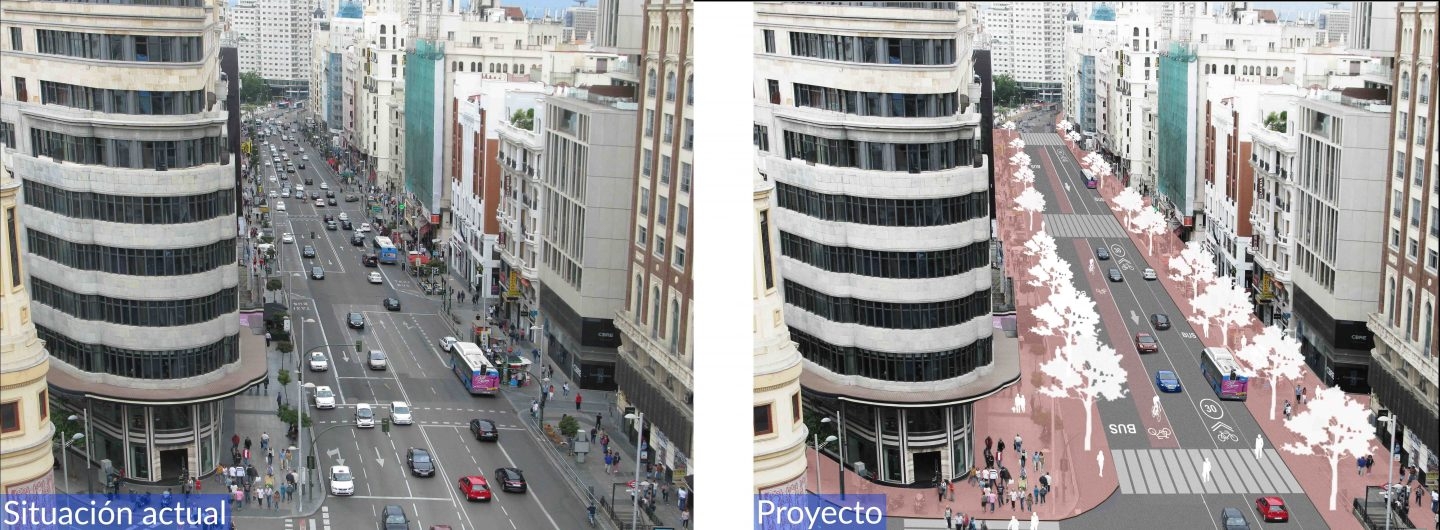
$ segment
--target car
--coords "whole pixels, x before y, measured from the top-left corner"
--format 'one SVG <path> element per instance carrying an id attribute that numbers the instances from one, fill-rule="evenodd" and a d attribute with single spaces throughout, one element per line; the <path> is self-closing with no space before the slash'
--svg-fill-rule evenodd
<path id="1" fill-rule="evenodd" d="M 357 229 L 357 231 L 363 233 L 369 233 L 372 229 L 370 223 L 362 223 Z"/>
<path id="2" fill-rule="evenodd" d="M 1136 332 L 1134 340 L 1138 353 L 1155 353 L 1159 351 L 1159 343 L 1149 332 Z"/>
<path id="3" fill-rule="evenodd" d="M 323 190 L 329 190 L 329 186 L 327 182 L 322 182 L 319 187 Z M 307 156 L 303 159 L 308 160 L 308 156 Z"/>
<path id="4" fill-rule="evenodd" d="M 284 201 L 276 201 L 274 209 L 277 211 L 287 211 L 286 205 Z"/>
<path id="5" fill-rule="evenodd" d="M 365 320 L 363 314 L 359 312 L 351 312 L 347 314 L 347 326 L 354 329 L 363 329 L 365 326 Z"/>
<path id="6" fill-rule="evenodd" d="M 364 245 L 364 239 L 363 235 L 359 234 L 355 234 L 351 236 L 350 242 L 352 246 L 363 247 Z"/>
<path id="7" fill-rule="evenodd" d="M 268 197 L 271 198 L 279 198 L 279 194 L 277 191 L 271 190 L 272 191 L 268 192 Z"/>
<path id="8" fill-rule="evenodd" d="M 1102 261 L 1111 259 L 1111 255 L 1106 247 L 1097 247 L 1095 251 L 1096 257 L 1097 259 Z"/>
<path id="9" fill-rule="evenodd" d="M 271 167 L 273 166 L 273 161 L 266 161 L 264 166 Z M 272 182 L 274 181 L 274 177 L 272 175 Z"/>
<path id="10" fill-rule="evenodd" d="M 336 197 L 336 193 L 332 190 L 327 190 L 325 193 L 326 198 L 334 198 Z M 322 189 L 326 189 L 325 188 L 322 184 Z"/>
<path id="11" fill-rule="evenodd" d="M 354 194 L 350 194 L 345 196 L 345 202 L 358 202 L 359 200 L 359 196 Z"/>
<path id="12" fill-rule="evenodd" d="M 375 424 L 375 418 L 374 411 L 368 403 L 356 403 L 355 420 L 356 427 L 365 428 L 373 428 Z"/>
<path id="13" fill-rule="evenodd" d="M 324 207 L 326 202 L 322 199 L 316 198 L 318 199 L 314 199 L 314 205 L 317 207 Z"/>
<path id="14" fill-rule="evenodd" d="M 1123 282 L 1123 277 L 1119 268 L 1112 268 L 1114 267 L 1108 269 L 1107 276 L 1111 282 Z"/>
<path id="15" fill-rule="evenodd" d="M 1155 382 L 1160 391 L 1168 393 L 1176 393 L 1181 392 L 1181 384 L 1178 378 L 1174 372 L 1169 370 L 1159 370 L 1155 372 Z"/>
<path id="16" fill-rule="evenodd" d="M 377 271 L 375 272 L 371 272 L 368 277 L 369 282 L 373 284 L 379 284 L 383 283 L 383 278 L 381 274 Z"/>
<path id="17" fill-rule="evenodd" d="M 314 181 L 314 179 L 310 177 L 307 176 L 305 179 L 305 184 L 308 185 L 313 185 Z"/>
<path id="18" fill-rule="evenodd" d="M 316 257 L 316 252 L 315 248 L 311 245 L 305 245 L 302 250 L 302 256 L 306 258 L 312 258 Z"/>
<path id="19" fill-rule="evenodd" d="M 477 441 L 498 441 L 498 429 L 493 420 L 485 419 L 472 419 L 469 424 L 470 431 Z"/>
<path id="20" fill-rule="evenodd" d="M 1142 272 L 1143 279 L 1149 281 L 1153 281 L 1157 279 L 1157 275 L 1154 269 L 1146 267 Z"/>
<path id="21" fill-rule="evenodd" d="M 523 493 L 528 489 L 521 469 L 510 467 L 502 467 L 497 469 L 494 475 L 501 485 L 502 491 Z"/>
<path id="22" fill-rule="evenodd" d="M 368 365 L 371 370 L 384 370 L 388 368 L 388 359 L 385 353 L 379 350 L 370 350 L 368 358 Z"/>
<path id="23" fill-rule="evenodd" d="M 329 222 L 335 220 L 334 215 L 328 213 L 323 215 L 322 220 L 324 222 Z"/>
<path id="24" fill-rule="evenodd" d="M 326 201 L 328 205 L 333 206 L 337 206 L 338 204 L 337 200 L 334 198 L 327 198 Z"/>
<path id="25" fill-rule="evenodd" d="M 334 221 L 327 221 L 325 225 L 326 230 L 333 231 L 338 230 L 338 224 Z M 323 205 L 323 200 L 317 198 L 316 203 L 322 205 Z"/>
<path id="26" fill-rule="evenodd" d="M 283 198 L 289 198 L 291 197 L 291 193 L 289 189 L 285 189 L 281 190 L 280 195 Z M 278 207 L 277 205 L 277 209 L 279 209 Z"/>
<path id="27" fill-rule="evenodd" d="M 306 164 L 302 162 L 297 165 L 298 170 L 302 170 L 306 169 Z M 308 156 L 303 159 L 308 160 Z"/>
<path id="28" fill-rule="evenodd" d="M 407 403 L 403 401 L 393 401 L 391 405 L 392 422 L 397 425 L 407 425 L 413 423 L 412 413 Z"/>
<path id="29" fill-rule="evenodd" d="M 1288 508 L 1280 497 L 1276 496 L 1259 497 L 1255 501 L 1256 511 L 1260 514 L 1260 518 L 1266 522 L 1287 522 L 1289 518 Z"/>
<path id="30" fill-rule="evenodd" d="M 435 466 L 430 454 L 425 449 L 412 447 L 407 450 L 406 457 L 407 464 L 413 475 L 423 477 L 433 477 L 435 474 Z"/>
<path id="31" fill-rule="evenodd" d="M 442 350 L 448 353 L 452 351 L 453 347 L 459 340 L 451 336 L 447 336 L 440 339 L 439 344 Z"/>
<path id="32" fill-rule="evenodd" d="M 401 303 L 399 299 L 394 297 L 388 297 L 383 300 L 382 304 L 387 310 L 394 311 L 399 311 L 401 308 Z"/>
<path id="33" fill-rule="evenodd" d="M 1250 527 L 1247 520 L 1244 515 L 1239 509 L 1231 508 L 1223 508 L 1220 514 L 1220 525 L 1223 530 L 1249 530 Z"/>
<path id="34" fill-rule="evenodd" d="M 382 510 L 380 516 L 380 522 L 383 530 L 409 530 L 408 519 L 402 507 L 398 505 L 386 505 Z"/>
<path id="35" fill-rule="evenodd" d="M 330 467 L 330 491 L 332 495 L 339 496 L 346 496 L 354 494 L 354 478 L 348 466 L 338 465 Z"/>
<path id="36" fill-rule="evenodd" d="M 482 501 L 487 502 L 492 500 L 492 494 L 489 487 L 488 482 L 483 476 L 474 475 L 472 476 L 463 477 L 458 480 L 458 486 L 460 491 L 468 501 Z"/>
<path id="37" fill-rule="evenodd" d="M 337 218 L 341 221 L 345 221 L 349 220 L 348 214 L 344 212 L 341 212 Z"/>
<path id="38" fill-rule="evenodd" d="M 312 266 L 310 274 L 311 278 L 317 280 L 324 280 L 325 276 L 323 267 L 319 266 Z"/>
<path id="39" fill-rule="evenodd" d="M 378 257 L 373 254 L 368 254 L 363 256 L 362 257 L 362 265 L 366 267 L 378 267 Z M 363 242 L 357 246 L 363 246 Z"/>
<path id="40" fill-rule="evenodd" d="M 287 172 L 288 174 L 292 174 L 296 172 L 295 168 L 292 166 L 288 167 L 287 168 Z"/>
<path id="41" fill-rule="evenodd" d="M 313 200 L 319 200 L 322 198 L 319 192 L 317 191 L 313 191 L 313 189 L 310 193 L 310 198 Z"/>
<path id="42" fill-rule="evenodd" d="M 1150 322 L 1153 328 L 1157 330 L 1167 330 L 1171 328 L 1171 323 L 1168 315 L 1161 313 L 1157 313 L 1150 315 Z"/>
<path id="43" fill-rule="evenodd" d="M 344 230 L 353 230 L 353 224 L 348 220 L 340 222 L 340 228 Z M 329 199 L 333 206 L 334 199 Z"/>
<path id="44" fill-rule="evenodd" d="M 290 233 L 284 233 L 281 238 L 282 243 L 289 244 L 293 244 L 295 241 L 294 236 Z"/>
<path id="45" fill-rule="evenodd" d="M 335 395 L 332 389 L 328 386 L 316 386 L 314 393 L 314 402 L 316 409 L 335 409 Z"/>
<path id="46" fill-rule="evenodd" d="M 311 371 L 316 372 L 327 371 L 329 368 L 329 363 L 327 358 L 323 352 L 316 351 L 309 353 L 309 359 L 308 364 Z"/>

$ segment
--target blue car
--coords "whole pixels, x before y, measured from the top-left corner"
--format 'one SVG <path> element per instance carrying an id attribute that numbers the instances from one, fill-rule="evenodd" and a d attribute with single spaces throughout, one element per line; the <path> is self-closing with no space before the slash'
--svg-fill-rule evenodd
<path id="1" fill-rule="evenodd" d="M 1167 370 L 1158 370 L 1155 375 L 1155 382 L 1157 386 L 1162 392 L 1171 393 L 1177 393 L 1181 392 L 1181 384 L 1178 378 L 1174 372 Z"/>

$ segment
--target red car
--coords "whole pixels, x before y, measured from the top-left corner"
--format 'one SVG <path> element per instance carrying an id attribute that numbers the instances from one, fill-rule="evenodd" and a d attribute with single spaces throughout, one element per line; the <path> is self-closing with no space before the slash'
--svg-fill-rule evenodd
<path id="1" fill-rule="evenodd" d="M 1137 350 L 1141 353 L 1154 353 L 1159 351 L 1159 344 L 1152 335 L 1146 332 L 1138 332 L 1135 336 L 1135 342 Z"/>
<path id="2" fill-rule="evenodd" d="M 1255 504 L 1257 512 L 1261 514 L 1261 518 L 1267 522 L 1286 522 L 1289 518 L 1288 510 L 1284 502 L 1280 497 L 1274 496 L 1256 498 Z"/>
<path id="3" fill-rule="evenodd" d="M 487 481 L 483 476 L 475 476 L 469 476 L 460 478 L 458 482 L 458 486 L 460 490 L 465 496 L 468 501 L 490 501 L 493 497 Z"/>

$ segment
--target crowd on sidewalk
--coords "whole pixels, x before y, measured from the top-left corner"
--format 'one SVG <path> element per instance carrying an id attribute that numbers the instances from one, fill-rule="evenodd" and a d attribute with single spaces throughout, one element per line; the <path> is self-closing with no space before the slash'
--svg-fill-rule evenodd
<path id="1" fill-rule="evenodd" d="M 984 468 L 974 467 L 967 473 L 969 485 L 978 489 L 979 514 L 994 513 L 998 510 L 1005 510 L 1020 515 L 1029 512 L 1036 520 L 1035 505 L 1044 503 L 1054 484 L 1053 477 L 1045 467 L 1044 452 L 1037 450 L 1027 453 L 1024 449 L 1022 436 L 1016 433 L 1010 446 L 1018 464 L 1018 477 L 1005 464 L 1006 442 L 1002 439 L 996 442 L 993 437 L 986 437 L 982 456 L 985 464 Z M 935 486 L 938 500 L 943 504 L 949 502 L 942 514 L 948 528 L 965 530 L 986 528 L 985 523 L 954 509 L 955 489 L 958 479 L 938 480 Z M 1033 482 L 1029 479 L 1032 472 L 1038 475 Z"/>
<path id="2" fill-rule="evenodd" d="M 257 453 L 253 440 L 247 436 L 242 440 L 238 433 L 232 434 L 231 441 L 232 462 L 230 466 L 216 465 L 215 481 L 232 496 L 232 509 L 240 510 L 253 506 L 258 509 L 279 510 L 281 506 L 298 500 L 297 493 L 299 480 L 293 467 L 296 452 L 293 447 L 284 448 L 277 454 L 276 447 L 272 446 L 268 432 L 262 432 Z M 195 479 L 194 486 L 197 491 L 201 488 L 201 480 Z M 263 456 L 263 474 L 256 466 Z M 276 468 L 278 463 L 280 474 L 277 479 Z"/>

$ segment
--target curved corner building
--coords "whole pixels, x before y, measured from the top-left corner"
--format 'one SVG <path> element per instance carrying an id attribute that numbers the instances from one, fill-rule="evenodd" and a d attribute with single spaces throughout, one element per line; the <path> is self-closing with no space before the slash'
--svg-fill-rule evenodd
<path id="1" fill-rule="evenodd" d="M 995 369 L 991 343 L 990 188 L 981 136 L 980 87 L 974 79 L 970 46 L 975 14 L 962 2 L 794 2 L 757 4 L 755 28 L 755 139 L 758 170 L 774 181 L 785 320 L 804 359 L 804 414 L 838 419 L 846 466 L 873 480 L 893 484 L 929 484 L 932 479 L 963 475 L 973 461 L 971 403 L 1015 381 L 1018 374 Z"/>
<path id="2" fill-rule="evenodd" d="M 238 310 L 237 209 L 240 201 L 227 130 L 226 98 L 231 95 L 220 71 L 219 6 L 216 0 L 114 0 L 107 2 L 0 0 L 5 18 L 0 23 L 0 134 L 10 152 L 8 167 L 22 183 L 22 233 L 34 323 L 52 358 L 48 377 L 52 415 L 82 415 L 86 445 L 80 452 L 97 462 L 107 460 L 130 482 L 174 481 L 183 470 L 197 476 L 214 468 L 231 433 L 223 432 L 224 400 L 265 377 L 264 349 L 249 330 L 242 331 Z"/>
<path id="3" fill-rule="evenodd" d="M 806 491 L 806 441 L 809 434 L 802 415 L 800 376 L 802 372 L 802 359 L 790 337 L 783 318 L 783 303 L 778 265 L 779 256 L 775 248 L 777 228 L 770 218 L 773 212 L 773 182 L 758 175 L 754 179 L 754 205 L 755 225 L 753 287 L 753 400 L 756 422 L 754 437 L 754 492 L 758 494 L 798 494 Z"/>

